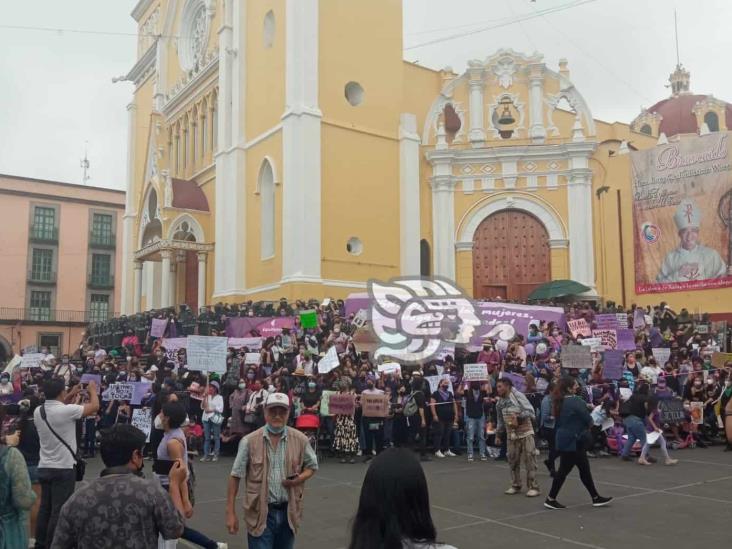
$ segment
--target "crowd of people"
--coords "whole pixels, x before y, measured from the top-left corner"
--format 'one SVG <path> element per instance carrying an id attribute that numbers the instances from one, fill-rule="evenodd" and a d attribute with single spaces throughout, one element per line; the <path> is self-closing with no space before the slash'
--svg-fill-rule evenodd
<path id="1" fill-rule="evenodd" d="M 599 313 L 625 314 L 634 331 L 635 349 L 625 352 L 620 380 L 606 377 L 602 351 L 594 351 L 586 369 L 570 368 L 562 362 L 562 345 L 580 344 L 583 338 L 563 325 L 538 319 L 510 341 L 487 338 L 479 349 L 458 347 L 453 355 L 422 364 L 383 368 L 354 338 L 361 325 L 340 301 L 287 303 L 287 301 L 206 307 L 196 317 L 188 307 L 158 311 L 91 325 L 76 353 L 57 357 L 42 348 L 43 359 L 36 368 L 14 367 L 0 375 L 0 398 L 16 395 L 1 408 L 0 464 L 14 489 L 3 491 L 4 476 L 0 476 L 0 513 L 5 539 L 25 540 L 29 531 L 35 547 L 107 546 L 74 540 L 75 519 L 65 502 L 100 511 L 97 502 L 119 474 L 140 470 L 144 454 L 154 458 L 154 472 L 170 502 L 146 518 L 145 528 L 170 539 L 181 537 L 204 548 L 224 546 L 184 524 L 193 514 L 195 482 L 191 455 L 203 462 L 216 461 L 223 452 L 237 456 L 230 480 L 226 522 L 230 532 L 239 530 L 233 504 L 240 477 L 247 481 L 253 447 L 284 448 L 275 458 L 289 464 L 283 453 L 298 451 L 299 471 L 276 470 L 282 491 L 257 494 L 258 508 L 266 497 L 268 513 L 245 512 L 250 547 L 274 547 L 265 540 L 278 538 L 286 548 L 297 528 L 302 509 L 289 502 L 301 499 L 303 483 L 318 469 L 318 460 L 333 457 L 343 464 L 374 460 L 368 474 L 378 474 L 381 453 L 393 446 L 423 459 L 508 460 L 510 467 L 509 495 L 521 493 L 524 485 L 529 498 L 541 494 L 536 478 L 539 449 L 547 449 L 544 465 L 555 480 L 544 504 L 551 509 L 564 508 L 556 499 L 566 477 L 575 465 L 595 506 L 610 503 L 595 490 L 588 458 L 615 455 L 646 467 L 658 461 L 648 451 L 658 444 L 666 466 L 678 462 L 668 451 L 719 444 L 732 449 L 732 362 L 713 365 L 714 354 L 729 348 L 730 330 L 703 317 L 673 311 L 665 304 L 642 310 L 643 326 L 634 323 L 639 309 L 589 303 L 565 304 L 566 320 L 584 319 L 592 329 Z M 225 373 L 208 373 L 188 368 L 186 348 L 166 349 L 166 341 L 188 335 L 223 335 L 229 317 L 291 317 L 294 321 L 271 336 L 254 329 L 228 350 Z M 108 471 L 93 489 L 72 493 L 85 460 L 100 452 Z M 139 402 L 115 399 L 109 387 L 126 381 L 150 386 Z M 331 414 L 328 403 L 333 395 L 353 395 L 353 413 Z M 384 414 L 365 413 L 362 400 L 382 394 L 388 405 Z M 133 424 L 136 410 L 148 410 L 151 426 L 143 441 Z M 486 379 L 465 381 L 465 364 L 486 364 Z M 339 366 L 320 373 L 318 364 L 335 347 Z M 353 527 L 369 531 L 370 514 L 360 509 Z M 314 309 L 318 319 L 313 327 L 302 327 L 299 314 Z M 434 527 L 416 531 L 414 540 L 434 540 Z M 165 319 L 165 333 L 152 336 L 153 321 Z M 659 364 L 653 349 L 668 349 L 668 359 Z M 419 469 L 410 490 L 422 490 Z M 360 504 L 370 505 L 365 488 Z M 30 526 L 20 525 L 30 510 Z M 376 547 L 355 541 L 350 547 Z M 156 491 L 148 500 L 163 497 Z"/>

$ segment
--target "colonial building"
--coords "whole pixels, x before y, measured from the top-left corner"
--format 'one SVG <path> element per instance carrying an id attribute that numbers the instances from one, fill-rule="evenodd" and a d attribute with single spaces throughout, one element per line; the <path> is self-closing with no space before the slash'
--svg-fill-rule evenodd
<path id="1" fill-rule="evenodd" d="M 129 176 L 124 228 L 123 312 L 130 312 L 185 302 L 195 307 L 212 302 L 347 295 L 364 287 L 366 279 L 425 274 L 451 277 L 475 297 L 523 299 L 538 285 L 553 279 L 575 279 L 591 288 L 587 295 L 624 303 L 669 301 L 684 306 L 688 294 L 637 296 L 634 290 L 632 192 L 629 150 L 655 147 L 666 114 L 649 110 L 631 125 L 598 121 L 571 78 L 568 61 L 547 62 L 542 56 L 492 48 L 482 59 L 468 60 L 465 71 L 433 70 L 402 60 L 402 6 L 400 1 L 344 2 L 340 0 L 140 0 L 132 14 L 140 26 L 138 61 L 127 76 L 136 88 L 129 110 Z M 718 290 L 696 292 L 704 306 L 719 311 Z M 706 99 L 721 118 L 716 100 Z"/>
<path id="2" fill-rule="evenodd" d="M 47 347 L 56 357 L 61 353 L 73 353 L 82 339 L 83 333 L 90 322 L 107 320 L 119 312 L 120 300 L 119 282 L 122 260 L 119 249 L 124 205 L 124 192 L 118 190 L 12 176 L 0 174 L 0 218 L 3 224 L 0 252 L 3 264 L 0 288 L 0 363 L 22 349 Z"/>

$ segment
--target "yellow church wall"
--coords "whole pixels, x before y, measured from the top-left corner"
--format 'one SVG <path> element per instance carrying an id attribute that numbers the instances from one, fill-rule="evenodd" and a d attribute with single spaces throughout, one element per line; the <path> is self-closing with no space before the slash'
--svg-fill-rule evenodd
<path id="1" fill-rule="evenodd" d="M 136 90 L 133 102 L 135 107 L 134 118 L 135 146 L 134 155 L 135 159 L 134 168 L 134 176 L 133 207 L 137 207 L 140 203 L 141 199 L 141 195 L 144 191 L 146 181 L 144 181 L 147 162 L 147 156 L 149 144 L 152 104 L 152 97 L 154 86 L 154 79 L 149 78 Z"/>
<path id="2" fill-rule="evenodd" d="M 247 2 L 246 87 L 246 131 L 247 139 L 253 139 L 280 123 L 281 117 L 285 109 L 285 0 L 269 0 L 262 2 Z M 271 47 L 265 47 L 264 38 L 264 18 L 271 9 L 275 19 L 274 39 Z"/>
<path id="3" fill-rule="evenodd" d="M 352 127 L 396 137 L 399 123 L 399 109 L 403 92 L 402 43 L 402 2 L 395 0 L 371 0 L 367 2 L 345 2 L 341 0 L 320 0 L 319 25 L 319 105 L 323 115 L 323 122 Z M 362 103 L 354 108 L 346 99 L 344 86 L 351 81 L 359 83 L 364 91 Z"/>
<path id="4" fill-rule="evenodd" d="M 387 139 L 323 124 L 322 133 L 322 207 L 321 211 L 322 227 L 322 278 L 363 282 L 374 277 L 385 279 L 399 274 L 399 220 L 398 216 L 399 192 L 399 149 L 397 140 Z M 363 244 L 363 252 L 357 256 L 349 254 L 345 248 L 350 237 L 359 238 Z"/>
<path id="5" fill-rule="evenodd" d="M 474 285 L 473 282 L 473 256 L 471 250 L 462 250 L 457 252 L 456 257 L 455 270 L 456 268 L 456 284 L 468 295 L 473 296 Z"/>

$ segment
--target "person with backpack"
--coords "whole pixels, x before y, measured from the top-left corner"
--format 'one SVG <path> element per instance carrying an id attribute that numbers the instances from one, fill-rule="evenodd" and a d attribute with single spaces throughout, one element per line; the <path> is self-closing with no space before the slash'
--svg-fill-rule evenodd
<path id="1" fill-rule="evenodd" d="M 481 386 L 480 381 L 471 381 L 468 389 L 464 392 L 465 406 L 465 420 L 467 435 L 467 444 L 468 462 L 474 461 L 474 439 L 477 434 L 481 461 L 487 461 L 487 455 L 485 435 L 486 417 L 485 410 L 485 406 L 489 399 L 488 394 Z"/>
<path id="2" fill-rule="evenodd" d="M 428 404 L 427 397 L 429 394 L 429 383 L 424 379 L 420 370 L 415 370 L 412 374 L 411 389 L 412 391 L 409 398 L 404 406 L 404 414 L 407 420 L 410 435 L 409 439 L 414 448 L 419 451 L 421 461 L 432 461 L 427 451 L 430 414 L 425 413 Z"/>

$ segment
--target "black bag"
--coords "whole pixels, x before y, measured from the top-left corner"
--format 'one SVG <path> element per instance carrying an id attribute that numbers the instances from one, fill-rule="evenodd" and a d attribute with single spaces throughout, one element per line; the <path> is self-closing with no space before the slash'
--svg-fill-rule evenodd
<path id="1" fill-rule="evenodd" d="M 70 446 L 55 432 L 48 421 L 45 409 L 45 405 L 41 406 L 40 414 L 43 420 L 51 432 L 68 450 L 72 455 L 73 459 L 75 460 L 75 464 L 74 468 L 76 476 L 76 481 L 78 482 L 82 481 L 85 475 L 86 465 L 86 461 L 82 458 L 78 452 L 74 453 Z"/>

